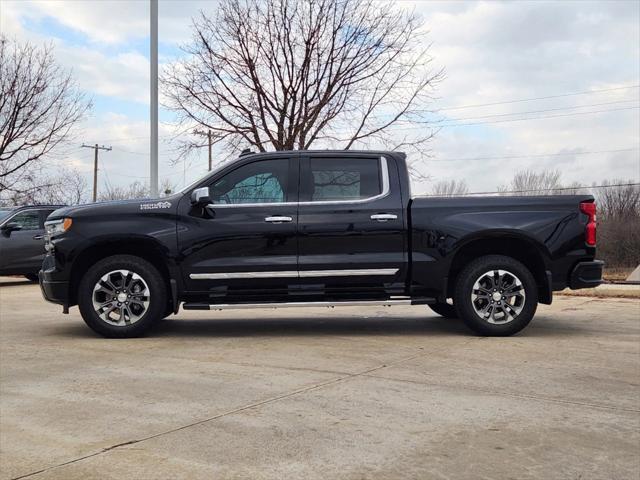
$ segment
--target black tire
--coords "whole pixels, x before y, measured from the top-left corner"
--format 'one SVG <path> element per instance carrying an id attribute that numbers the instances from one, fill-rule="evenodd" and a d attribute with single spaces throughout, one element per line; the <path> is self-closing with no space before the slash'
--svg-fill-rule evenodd
<path id="1" fill-rule="evenodd" d="M 167 292 L 166 285 L 159 271 L 150 263 L 139 257 L 128 255 L 115 255 L 100 260 L 85 273 L 80 282 L 78 290 L 78 305 L 84 321 L 91 329 L 103 336 L 110 338 L 127 338 L 140 336 L 147 332 L 154 322 L 163 318 L 167 305 Z M 148 305 L 139 318 L 129 324 L 115 325 L 109 323 L 98 314 L 94 308 L 93 301 L 94 287 L 103 276 L 117 270 L 125 270 L 135 273 L 147 284 L 149 293 L 148 298 Z"/>
<path id="2" fill-rule="evenodd" d="M 23 276 L 31 282 L 36 283 L 40 282 L 39 281 L 39 279 L 38 274 L 27 274 Z"/>
<path id="3" fill-rule="evenodd" d="M 508 336 L 517 333 L 527 326 L 532 319 L 537 309 L 538 297 L 537 285 L 531 272 L 520 262 L 510 257 L 498 255 L 487 255 L 473 261 L 458 275 L 454 295 L 454 304 L 460 318 L 464 321 L 466 325 L 479 335 L 488 336 Z M 514 297 L 513 302 L 522 302 L 518 305 L 513 305 L 520 310 L 515 316 L 504 313 L 508 310 L 515 313 L 515 310 L 509 302 L 506 306 L 503 299 L 495 299 L 492 295 L 500 296 L 492 287 L 484 291 L 494 292 L 487 294 L 487 300 L 477 298 L 475 305 L 472 296 L 474 284 L 482 278 L 487 279 L 486 272 L 503 270 L 511 274 L 504 277 L 506 282 L 515 275 L 520 281 L 521 288 L 516 287 L 520 292 L 524 291 L 524 299 Z M 489 319 L 481 317 L 476 308 L 485 308 L 500 309 L 508 320 L 503 323 L 491 323 Z M 494 302 L 496 304 L 493 308 L 488 304 Z M 490 314 L 488 318 L 492 318 L 494 314 Z M 497 304 L 502 304 L 499 308 Z"/>
<path id="4" fill-rule="evenodd" d="M 452 319 L 454 318 L 458 318 L 458 314 L 454 306 L 447 303 L 436 303 L 432 304 L 427 304 L 434 312 L 443 317 Z"/>

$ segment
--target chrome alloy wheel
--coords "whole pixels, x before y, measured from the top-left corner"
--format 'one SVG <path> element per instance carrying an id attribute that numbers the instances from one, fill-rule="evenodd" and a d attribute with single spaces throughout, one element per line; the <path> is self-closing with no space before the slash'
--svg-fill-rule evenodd
<path id="1" fill-rule="evenodd" d="M 491 270 L 481 275 L 474 284 L 471 295 L 472 304 L 477 316 L 491 324 L 505 324 L 514 320 L 524 308 L 526 296 L 523 284 L 517 276 L 507 270 Z"/>
<path id="2" fill-rule="evenodd" d="M 136 273 L 128 270 L 114 270 L 102 276 L 94 287 L 92 295 L 92 302 L 95 311 L 102 320 L 112 325 L 119 326 L 125 326 L 137 322 L 147 311 L 150 299 L 150 290 L 144 279 Z"/>

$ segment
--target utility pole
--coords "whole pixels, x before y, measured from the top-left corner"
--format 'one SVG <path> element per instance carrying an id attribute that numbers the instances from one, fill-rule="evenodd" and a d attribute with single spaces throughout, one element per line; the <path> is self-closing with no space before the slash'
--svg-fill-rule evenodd
<path id="1" fill-rule="evenodd" d="M 208 129 L 205 133 L 204 131 L 200 131 L 196 129 L 193 133 L 196 135 L 206 136 L 208 140 L 208 170 L 211 171 L 212 169 L 212 133 L 210 129 Z"/>
<path id="2" fill-rule="evenodd" d="M 105 147 L 104 145 L 100 146 L 96 143 L 95 145 L 86 145 L 83 143 L 81 147 L 84 148 L 90 148 L 94 149 L 94 161 L 93 184 L 93 202 L 96 202 L 97 196 L 97 183 L 98 161 L 98 150 L 112 151 L 112 147 Z"/>
<path id="3" fill-rule="evenodd" d="M 158 0 L 150 0 L 150 102 L 150 191 L 151 197 L 158 197 Z"/>

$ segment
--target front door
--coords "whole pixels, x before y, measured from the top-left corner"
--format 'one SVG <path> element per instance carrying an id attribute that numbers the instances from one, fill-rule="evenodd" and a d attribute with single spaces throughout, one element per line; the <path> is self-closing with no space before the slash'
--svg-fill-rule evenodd
<path id="1" fill-rule="evenodd" d="M 0 270 L 8 274 L 19 274 L 36 273 L 40 268 L 45 253 L 43 236 L 44 232 L 43 220 L 39 211 L 35 209 L 20 211 L 4 223 L 15 223 L 19 229 L 11 231 L 3 231 L 0 235 L 0 252 L 1 250 Z"/>
<path id="2" fill-rule="evenodd" d="M 212 203 L 204 207 L 191 205 L 187 194 L 181 201 L 179 215 L 178 233 L 179 245 L 183 258 L 182 267 L 187 293 L 192 299 L 214 303 L 243 299 L 247 300 L 266 299 L 275 295 L 285 295 L 291 283 L 295 282 L 297 275 L 297 245 L 296 238 L 297 220 L 298 166 L 295 158 L 270 156 L 263 159 L 253 159 L 231 167 L 212 179 L 208 186 Z"/>
<path id="3" fill-rule="evenodd" d="M 393 158 L 353 153 L 332 154 L 312 153 L 302 159 L 300 177 L 300 196 L 298 224 L 299 236 L 299 280 L 306 291 L 325 295 L 346 296 L 352 298 L 357 295 L 368 297 L 380 295 L 385 296 L 404 293 L 407 259 L 405 249 L 405 229 L 399 179 Z"/>

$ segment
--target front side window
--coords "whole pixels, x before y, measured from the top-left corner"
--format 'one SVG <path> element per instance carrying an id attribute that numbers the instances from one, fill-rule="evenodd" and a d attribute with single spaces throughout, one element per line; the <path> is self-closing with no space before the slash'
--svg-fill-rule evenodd
<path id="1" fill-rule="evenodd" d="M 13 210 L 11 209 L 0 209 L 0 222 L 1 222 L 11 214 Z"/>
<path id="2" fill-rule="evenodd" d="M 36 230 L 40 229 L 40 216 L 39 212 L 35 210 L 26 211 L 16 214 L 13 218 L 8 221 L 11 223 L 17 223 L 21 230 Z"/>
<path id="3" fill-rule="evenodd" d="M 310 158 L 308 171 L 303 172 L 303 182 L 302 201 L 339 201 L 360 200 L 379 195 L 382 191 L 380 160 L 376 158 Z"/>
<path id="4" fill-rule="evenodd" d="M 234 170 L 215 182 L 210 187 L 210 196 L 214 204 L 241 204 L 264 203 L 280 203 L 287 202 L 290 195 L 288 191 L 289 179 L 289 162 L 286 158 L 253 162 L 238 168 Z"/>

